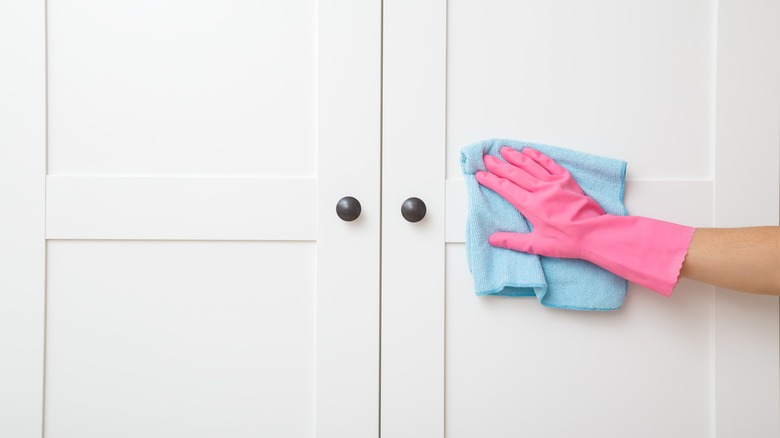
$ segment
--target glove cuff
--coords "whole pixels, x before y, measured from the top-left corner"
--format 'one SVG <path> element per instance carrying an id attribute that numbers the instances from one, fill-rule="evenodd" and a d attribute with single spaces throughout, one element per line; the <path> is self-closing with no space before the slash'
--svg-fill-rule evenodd
<path id="1" fill-rule="evenodd" d="M 639 216 L 623 216 L 605 215 L 577 224 L 582 236 L 582 258 L 630 281 L 646 287 L 665 296 L 670 296 L 679 279 L 680 271 L 696 228 Z"/>

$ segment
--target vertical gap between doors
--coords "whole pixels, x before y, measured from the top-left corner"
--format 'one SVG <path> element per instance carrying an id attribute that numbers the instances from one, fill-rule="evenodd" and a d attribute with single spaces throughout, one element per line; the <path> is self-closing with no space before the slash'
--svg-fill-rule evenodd
<path id="1" fill-rule="evenodd" d="M 712 52 L 711 69 L 712 73 L 711 94 L 712 95 L 710 116 L 712 121 L 711 130 L 713 152 L 710 159 L 710 166 L 713 183 L 710 190 L 713 203 L 713 207 L 710 214 L 711 225 L 716 227 L 717 185 L 718 169 L 717 165 L 718 155 L 717 121 L 718 89 L 718 39 L 719 14 L 720 14 L 718 1 L 714 1 L 712 23 L 712 41 L 711 48 Z M 716 288 L 711 287 L 711 294 L 709 335 L 709 382 L 711 390 L 709 400 L 710 424 L 709 423 L 711 437 L 715 437 L 717 424 L 716 417 L 717 408 L 716 393 L 716 379 L 715 356 L 716 348 L 715 339 L 717 292 Z"/>
<path id="2" fill-rule="evenodd" d="M 382 246 L 383 226 L 382 222 L 383 212 L 382 186 L 383 182 L 383 60 L 384 38 L 384 1 L 380 0 L 380 44 L 379 99 L 379 207 L 379 260 L 378 279 L 379 283 L 378 330 L 379 335 L 378 346 L 378 393 L 377 416 L 378 420 L 377 425 L 377 437 L 381 437 L 382 407 L 382 270 L 382 254 L 383 250 Z"/>
<path id="3" fill-rule="evenodd" d="M 41 386 L 41 437 L 45 438 L 46 398 L 46 378 L 47 356 L 48 284 L 48 242 L 46 238 L 46 212 L 47 184 L 44 183 L 44 228 L 43 245 L 44 249 L 43 254 L 44 259 L 43 268 L 43 345 Z M 45 182 L 48 173 L 49 120 L 49 66 L 48 61 L 49 57 L 48 32 L 48 0 L 44 0 L 43 4 L 44 22 L 44 110 L 44 173 L 43 177 Z"/>
<path id="4" fill-rule="evenodd" d="M 444 253 L 442 255 L 443 265 L 441 283 L 444 286 L 442 292 L 442 325 L 441 329 L 443 334 L 442 339 L 442 355 L 441 359 L 442 367 L 442 378 L 441 382 L 442 386 L 442 407 L 441 418 L 442 438 L 447 436 L 446 418 L 447 406 L 447 309 L 447 255 L 446 251 L 447 247 L 447 241 L 443 238 L 444 242 L 441 249 Z M 447 120 L 448 112 L 448 107 L 447 103 L 448 95 L 448 44 L 449 8 L 448 1 L 444 1 L 444 58 L 443 73 L 444 90 L 443 109 L 444 115 L 443 138 L 443 157 L 445 190 L 444 197 L 445 201 L 444 210 L 446 216 L 446 203 L 447 157 L 447 140 L 448 124 Z"/>

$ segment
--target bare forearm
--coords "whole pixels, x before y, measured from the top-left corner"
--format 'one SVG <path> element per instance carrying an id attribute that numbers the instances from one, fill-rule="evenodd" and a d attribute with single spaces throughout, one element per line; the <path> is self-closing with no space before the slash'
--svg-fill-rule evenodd
<path id="1" fill-rule="evenodd" d="M 704 282 L 721 287 L 753 293 L 773 295 L 780 295 L 780 227 L 750 227 L 746 228 L 697 228 L 681 270 L 681 277 Z"/>

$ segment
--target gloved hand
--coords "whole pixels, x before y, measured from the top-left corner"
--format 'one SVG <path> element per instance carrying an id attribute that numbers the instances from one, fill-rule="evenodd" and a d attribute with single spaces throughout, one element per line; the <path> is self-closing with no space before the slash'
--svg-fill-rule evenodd
<path id="1" fill-rule="evenodd" d="M 620 276 L 669 297 L 677 282 L 681 267 L 696 228 L 638 216 L 618 216 L 606 214 L 594 199 L 586 195 L 567 170 L 542 153 L 527 147 L 520 152 L 506 146 L 500 152 L 506 162 L 487 154 L 483 159 L 489 172 L 477 172 L 475 176 L 478 182 L 496 192 L 518 209 L 530 222 L 533 228 L 531 233 L 497 232 L 488 239 L 491 245 L 543 256 L 584 259 Z"/>

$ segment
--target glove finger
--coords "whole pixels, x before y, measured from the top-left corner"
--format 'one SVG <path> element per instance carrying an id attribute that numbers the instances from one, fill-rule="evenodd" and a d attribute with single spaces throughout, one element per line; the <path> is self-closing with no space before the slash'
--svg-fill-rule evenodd
<path id="1" fill-rule="evenodd" d="M 565 182 L 566 184 L 566 188 L 577 193 L 584 194 L 582 189 L 571 175 L 567 169 L 558 164 L 552 159 L 538 150 L 531 148 L 524 148 L 521 154 L 529 158 L 550 172 L 555 178 Z"/>
<path id="2" fill-rule="evenodd" d="M 480 184 L 497 193 L 521 212 L 524 216 L 528 217 L 528 209 L 525 205 L 528 203 L 530 192 L 518 186 L 506 179 L 495 175 L 489 172 L 478 172 L 474 175 Z"/>
<path id="3" fill-rule="evenodd" d="M 539 179 L 533 176 L 523 169 L 514 165 L 510 164 L 490 155 L 486 155 L 483 159 L 488 170 L 492 173 L 498 176 L 509 180 L 518 186 L 528 191 L 532 192 L 538 189 L 540 185 Z"/>
<path id="4" fill-rule="evenodd" d="M 522 151 L 521 155 L 527 156 L 546 170 L 553 175 L 557 175 L 570 176 L 568 170 L 558 164 L 552 159 L 536 149 L 526 147 Z"/>
<path id="5" fill-rule="evenodd" d="M 493 246 L 533 254 L 537 254 L 536 249 L 531 242 L 533 239 L 533 232 L 527 233 L 498 232 L 493 234 L 489 238 L 489 244 Z"/>
<path id="6" fill-rule="evenodd" d="M 500 149 L 500 154 L 511 164 L 524 170 L 536 178 L 545 181 L 549 181 L 551 178 L 551 173 L 538 163 L 527 156 L 510 147 L 505 146 Z"/>

